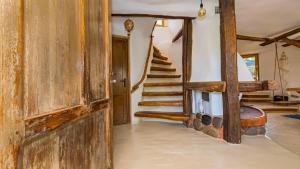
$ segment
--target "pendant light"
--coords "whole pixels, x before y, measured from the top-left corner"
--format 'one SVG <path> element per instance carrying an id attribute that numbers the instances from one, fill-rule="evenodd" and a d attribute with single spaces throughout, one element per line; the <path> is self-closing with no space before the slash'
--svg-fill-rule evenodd
<path id="1" fill-rule="evenodd" d="M 204 17 L 206 14 L 206 9 L 204 8 L 202 0 L 201 1 L 200 8 L 198 12 L 198 16 L 200 17 Z"/>

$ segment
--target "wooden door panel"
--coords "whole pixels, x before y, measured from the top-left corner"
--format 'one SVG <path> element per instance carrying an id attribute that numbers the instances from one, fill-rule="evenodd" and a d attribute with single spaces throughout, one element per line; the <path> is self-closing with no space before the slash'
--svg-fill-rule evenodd
<path id="1" fill-rule="evenodd" d="M 113 46 L 112 50 L 113 56 L 113 80 L 115 81 L 113 84 L 114 117 L 114 124 L 116 125 L 125 124 L 129 122 L 130 105 L 129 106 L 130 92 L 130 85 L 128 84 L 129 80 L 128 53 L 128 39 L 126 38 L 114 37 L 113 40 Z"/>

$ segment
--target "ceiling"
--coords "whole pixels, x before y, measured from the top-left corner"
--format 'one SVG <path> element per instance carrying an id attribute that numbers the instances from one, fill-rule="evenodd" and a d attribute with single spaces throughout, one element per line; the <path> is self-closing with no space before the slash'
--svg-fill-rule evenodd
<path id="1" fill-rule="evenodd" d="M 300 26 L 300 0 L 236 0 L 236 8 L 237 30 L 238 34 L 263 37 L 271 37 Z M 192 16 L 196 16 L 200 4 L 200 0 L 131 0 L 112 0 L 112 8 L 113 13 L 141 13 L 154 14 L 171 15 Z M 211 7 L 215 6 L 218 2 L 218 0 L 203 0 L 204 5 Z M 299 37 L 296 34 L 295 37 Z"/>

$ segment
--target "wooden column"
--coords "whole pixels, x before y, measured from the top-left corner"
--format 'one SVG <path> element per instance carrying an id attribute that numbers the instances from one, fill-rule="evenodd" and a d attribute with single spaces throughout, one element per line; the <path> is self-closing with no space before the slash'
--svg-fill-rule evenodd
<path id="1" fill-rule="evenodd" d="M 221 34 L 221 70 L 222 80 L 226 82 L 227 86 L 226 87 L 226 91 L 223 95 L 223 100 L 224 134 L 224 139 L 228 142 L 237 144 L 241 143 L 241 138 L 240 115 L 240 108 L 238 95 L 239 95 L 238 75 L 237 64 L 237 49 L 236 30 L 235 7 L 235 0 L 219 0 L 221 12 L 220 16 L 221 24 L 220 28 Z"/>
<path id="2" fill-rule="evenodd" d="M 187 90 L 186 87 L 187 83 L 190 81 L 191 75 L 192 66 L 191 62 L 192 58 L 192 20 L 190 19 L 186 19 L 184 20 L 183 31 L 183 55 L 182 59 L 183 69 L 183 102 L 183 109 L 185 114 L 191 114 L 192 112 L 192 95 L 191 91 Z"/>

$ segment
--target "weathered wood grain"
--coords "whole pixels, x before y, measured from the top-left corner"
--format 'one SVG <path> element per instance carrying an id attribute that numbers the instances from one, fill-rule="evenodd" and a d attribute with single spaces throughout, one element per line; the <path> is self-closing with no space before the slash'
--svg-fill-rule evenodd
<path id="1" fill-rule="evenodd" d="M 196 90 L 208 92 L 225 92 L 226 90 L 226 82 L 222 81 L 218 81 L 220 82 L 188 82 L 186 85 L 186 89 L 189 90 Z"/>
<path id="2" fill-rule="evenodd" d="M 0 53 L 0 169 L 13 169 L 18 167 L 18 156 L 20 152 L 20 146 L 24 137 L 23 118 L 23 51 L 23 38 L 24 34 L 23 29 L 23 0 L 1 0 L 0 3 Z"/>
<path id="3" fill-rule="evenodd" d="M 80 105 L 81 87 L 81 68 L 82 70 L 80 55 L 80 5 L 79 1 L 68 0 L 58 1 L 46 0 L 42 1 L 38 0 L 29 0 L 25 2 L 24 16 L 25 30 L 25 66 L 26 70 L 25 75 L 25 90 L 26 94 L 25 111 L 25 116 L 28 117 L 57 109 L 66 108 L 72 106 Z"/>
<path id="4" fill-rule="evenodd" d="M 237 44 L 236 29 L 235 6 L 235 0 L 219 0 L 220 7 L 221 11 L 220 15 L 221 25 L 220 29 L 221 35 L 221 71 L 222 81 L 226 81 L 226 91 L 223 95 L 223 106 L 224 128 L 224 139 L 231 143 L 237 143 L 237 144 L 241 143 L 241 138 L 240 115 L 240 108 L 238 94 L 239 96 L 238 81 L 237 58 Z"/>
<path id="5" fill-rule="evenodd" d="M 111 26 L 110 1 L 105 0 L 4 0 L 0 2 L 0 38 L 0 85 L 0 168 L 11 169 L 19 168 L 34 169 L 80 168 L 103 169 L 112 168 L 111 123 L 111 91 L 109 83 L 111 68 Z"/>

